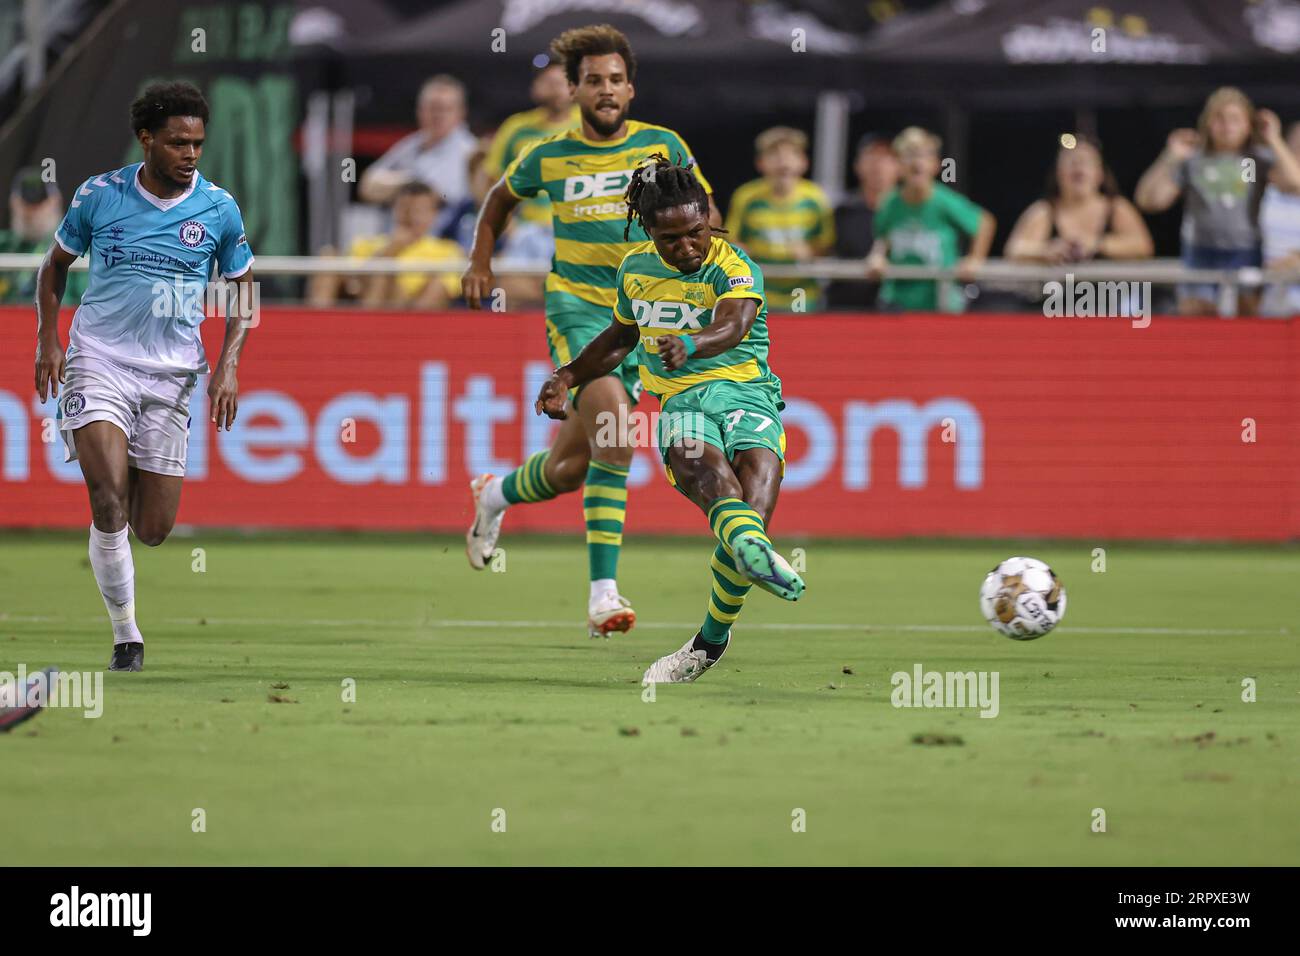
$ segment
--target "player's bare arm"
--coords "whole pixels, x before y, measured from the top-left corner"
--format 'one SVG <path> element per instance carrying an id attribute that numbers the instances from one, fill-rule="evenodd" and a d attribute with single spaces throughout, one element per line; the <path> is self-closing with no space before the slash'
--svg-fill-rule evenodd
<path id="1" fill-rule="evenodd" d="M 38 321 L 38 333 L 35 363 L 35 388 L 42 402 L 59 395 L 59 384 L 66 382 L 65 355 L 59 338 L 58 321 L 60 308 L 66 285 L 68 271 L 76 258 L 54 241 L 38 271 L 36 305 Z"/>
<path id="2" fill-rule="evenodd" d="M 579 387 L 608 374 L 616 368 L 637 345 L 639 336 L 638 327 L 615 320 L 600 333 L 570 362 L 560 368 L 541 386 L 534 410 L 553 419 L 563 419 L 567 417 L 565 406 L 569 389 Z"/>
<path id="3" fill-rule="evenodd" d="M 759 301 L 752 298 L 726 299 L 714 307 L 712 323 L 701 332 L 693 334 L 692 339 L 696 346 L 693 355 L 698 358 L 714 357 L 735 347 L 743 340 L 753 326 L 758 310 Z M 676 371 L 682 367 L 689 357 L 682 336 L 666 335 L 655 339 L 659 355 L 668 371 Z"/>
<path id="4" fill-rule="evenodd" d="M 489 295 L 493 286 L 493 276 L 491 268 L 491 257 L 498 239 L 504 231 L 510 215 L 521 200 L 511 192 L 503 176 L 488 192 L 476 222 L 473 245 L 469 257 L 469 264 L 462 277 L 462 288 L 465 299 L 471 309 L 481 309 L 483 298 Z"/>
<path id="5" fill-rule="evenodd" d="M 239 287 L 230 294 L 224 342 L 220 357 L 211 376 L 208 389 L 210 417 L 217 428 L 229 431 L 235 420 L 238 406 L 238 392 L 237 369 L 249 331 L 256 323 L 257 317 L 254 312 L 253 276 L 251 269 L 232 281 Z"/>

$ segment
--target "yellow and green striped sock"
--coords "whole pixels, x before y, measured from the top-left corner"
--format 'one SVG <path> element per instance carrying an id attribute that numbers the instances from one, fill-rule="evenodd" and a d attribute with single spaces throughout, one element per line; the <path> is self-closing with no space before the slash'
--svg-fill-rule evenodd
<path id="1" fill-rule="evenodd" d="M 718 544 L 710 562 L 712 577 L 712 589 L 705 617 L 700 632 L 704 641 L 713 644 L 725 644 L 731 627 L 739 615 L 751 586 L 748 580 L 737 569 L 732 557 L 722 544 Z"/>
<path id="2" fill-rule="evenodd" d="M 629 468 L 592 460 L 589 464 L 584 490 L 583 504 L 586 526 L 591 581 L 616 579 L 627 503 L 627 481 Z"/>
<path id="3" fill-rule="evenodd" d="M 710 525 L 715 535 L 728 552 L 733 550 L 732 543 L 737 536 L 748 533 L 754 534 L 770 545 L 770 539 L 767 538 L 762 518 L 742 500 L 732 497 L 723 497 L 713 501 L 707 512 Z"/>
<path id="4" fill-rule="evenodd" d="M 548 449 L 533 454 L 518 468 L 505 477 L 502 483 L 502 493 L 506 500 L 512 504 L 544 501 L 556 497 L 557 493 L 546 480 L 544 473 L 545 465 L 550 453 Z"/>

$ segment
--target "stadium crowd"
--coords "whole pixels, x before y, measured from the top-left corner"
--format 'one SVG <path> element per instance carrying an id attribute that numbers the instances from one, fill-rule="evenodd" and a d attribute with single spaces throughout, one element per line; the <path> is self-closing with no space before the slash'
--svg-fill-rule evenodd
<path id="1" fill-rule="evenodd" d="M 1001 250 L 1007 261 L 1059 265 L 1101 260 L 1131 261 L 1151 258 L 1156 250 L 1142 214 L 1158 214 L 1181 201 L 1180 261 L 1191 269 L 1300 268 L 1300 121 L 1285 130 L 1274 112 L 1256 107 L 1242 91 L 1225 86 L 1208 97 L 1195 129 L 1175 129 L 1129 199 L 1122 195 L 1097 140 L 1082 134 L 1063 134 L 1044 192 L 1021 212 Z M 969 290 L 960 283 L 881 278 L 888 264 L 953 268 L 967 284 L 992 252 L 995 218 L 949 183 L 939 136 L 913 125 L 894 136 L 872 133 L 859 139 L 851 165 L 857 186 L 836 205 L 809 177 L 809 137 L 799 129 L 774 125 L 755 138 L 755 178 L 739 187 L 722 207 L 729 238 L 762 264 L 798 265 L 824 257 L 862 260 L 862 280 L 771 279 L 767 285 L 771 310 L 812 311 L 825 307 L 901 311 L 964 311 Z M 466 86 L 452 75 L 433 76 L 418 90 L 416 128 L 366 168 L 357 186 L 357 200 L 383 209 L 383 228 L 345 237 L 342 248 L 321 247 L 314 254 L 436 262 L 463 258 L 472 243 L 476 214 L 489 188 L 530 144 L 580 123 L 562 68 L 555 62 L 536 70 L 531 85 L 532 108 L 506 117 L 492 134 L 478 138 L 469 130 Z M 349 302 L 376 308 L 446 308 L 461 299 L 459 274 L 314 275 L 303 297 L 317 307 Z M 64 203 L 57 188 L 33 168 L 20 172 L 10 192 L 11 230 L 0 232 L 0 252 L 45 251 Z M 543 195 L 522 203 L 496 249 L 498 261 L 543 261 L 554 253 L 549 203 Z M 1241 289 L 1239 314 L 1291 315 L 1300 312 L 1299 284 Z M 499 282 L 514 308 L 540 306 L 544 279 L 502 272 Z M 1178 312 L 1213 316 L 1218 300 L 1216 285 L 1184 283 L 1177 287 Z M 0 272 L 0 302 L 31 301 L 33 276 Z M 1010 289 L 1018 306 L 1037 307 L 1041 287 Z M 72 287 L 67 301 L 76 302 L 80 287 Z"/>
<path id="2" fill-rule="evenodd" d="M 1122 195 L 1095 138 L 1065 133 L 1043 195 L 1022 211 L 1003 247 L 1004 258 L 1017 262 L 1054 264 L 1151 258 L 1156 250 L 1142 213 L 1159 213 L 1182 200 L 1181 261 L 1189 268 L 1300 267 L 1300 122 L 1292 123 L 1286 137 L 1276 114 L 1256 107 L 1239 89 L 1223 88 L 1209 96 L 1196 128 L 1170 132 L 1166 148 L 1140 180 L 1132 200 Z M 728 236 L 760 263 L 791 265 L 826 257 L 863 260 L 864 279 L 829 282 L 773 279 L 767 284 L 769 307 L 778 311 L 812 311 L 825 306 L 907 311 L 963 311 L 966 296 L 960 284 L 880 278 L 888 264 L 951 267 L 968 282 L 991 252 L 996 225 L 992 215 L 948 183 L 939 136 L 913 126 L 892 137 L 869 133 L 858 142 L 852 166 L 857 188 L 836 205 L 809 177 L 809 137 L 799 129 L 775 125 L 755 138 L 755 178 L 737 188 L 724 207 Z M 535 71 L 530 92 L 534 108 L 507 117 L 493 134 L 478 140 L 468 131 L 465 87 L 446 74 L 427 80 L 419 94 L 416 116 L 419 127 L 372 164 L 359 182 L 359 199 L 370 202 L 402 201 L 401 190 L 421 182 L 437 193 L 431 233 L 417 240 L 395 206 L 391 237 L 362 236 L 351 243 L 350 255 L 394 255 L 436 260 L 470 247 L 477 208 L 491 185 L 528 145 L 579 122 L 561 66 L 553 62 Z M 547 259 L 553 250 L 547 200 L 542 196 L 524 202 L 497 250 L 501 259 Z M 415 275 L 388 284 L 381 296 L 370 287 L 352 292 L 364 302 L 397 306 L 455 299 L 455 274 L 433 282 Z M 1243 289 L 1240 313 L 1292 314 L 1300 310 L 1300 286 L 1267 288 L 1265 298 Z M 1214 315 L 1218 304 L 1216 287 L 1183 283 L 1176 294 L 1179 312 Z M 542 279 L 513 276 L 507 294 L 530 306 L 542 302 Z M 338 281 L 329 286 L 311 300 L 321 304 L 337 302 Z M 1042 297 L 1032 287 L 1018 292 L 1025 306 Z M 417 284 L 437 291 L 419 298 Z"/>

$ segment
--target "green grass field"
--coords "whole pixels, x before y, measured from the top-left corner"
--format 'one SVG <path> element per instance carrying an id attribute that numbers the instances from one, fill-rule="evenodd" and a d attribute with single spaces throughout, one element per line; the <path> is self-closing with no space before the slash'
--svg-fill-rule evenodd
<path id="1" fill-rule="evenodd" d="M 176 536 L 156 551 L 135 544 L 139 620 L 148 642 L 144 674 L 106 674 L 103 717 L 52 708 L 0 738 L 5 859 L 7 864 L 1190 864 L 1294 864 L 1300 860 L 1300 554 L 1297 550 L 1109 545 L 1106 573 L 1092 573 L 1092 544 L 805 543 L 809 592 L 796 606 L 754 590 L 725 661 L 694 685 L 658 687 L 655 702 L 643 702 L 639 677 L 649 661 L 679 646 L 698 624 L 707 591 L 708 539 L 628 542 L 619 576 L 642 621 L 630 636 L 601 642 L 585 637 L 585 553 L 580 541 L 508 537 L 505 573 L 471 572 L 456 538 Z M 0 669 L 102 670 L 112 641 L 80 535 L 31 535 L 0 533 Z M 980 620 L 975 592 L 989 566 L 1017 552 L 1049 560 L 1069 590 L 1069 616 L 1057 631 L 1036 642 L 1013 643 Z M 1000 713 L 891 707 L 891 673 L 924 669 L 1000 672 Z M 1257 702 L 1242 702 L 1244 677 L 1257 679 Z M 1107 833 L 1092 833 L 1093 808 L 1105 809 Z M 917 734 L 959 739 L 945 745 L 913 743 Z M 205 572 L 192 571 L 192 548 L 204 548 Z M 206 832 L 192 832 L 193 809 L 206 812 Z M 344 678 L 356 680 L 356 702 L 342 700 Z M 795 808 L 805 811 L 807 832 L 792 832 Z M 505 833 L 492 830 L 496 810 L 504 810 Z"/>

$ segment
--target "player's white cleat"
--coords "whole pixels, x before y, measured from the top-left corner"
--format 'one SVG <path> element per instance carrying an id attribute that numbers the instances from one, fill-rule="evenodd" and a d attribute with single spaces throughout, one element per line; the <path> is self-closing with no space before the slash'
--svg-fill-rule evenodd
<path id="1" fill-rule="evenodd" d="M 606 592 L 589 602 L 589 636 L 593 638 L 602 637 L 608 638 L 611 633 L 625 633 L 633 628 L 636 620 L 636 615 L 627 599 L 614 592 Z"/>
<path id="2" fill-rule="evenodd" d="M 660 658 L 647 668 L 643 675 L 643 683 L 682 683 L 693 682 L 720 659 L 729 645 L 730 633 L 728 631 L 728 641 L 713 660 L 709 659 L 707 650 L 695 648 L 696 637 L 692 637 L 678 651 Z"/>
<path id="3" fill-rule="evenodd" d="M 765 541 L 756 535 L 740 535 L 733 544 L 733 554 L 737 569 L 754 584 L 775 595 L 789 601 L 798 601 L 806 586 L 799 574 L 790 566 L 788 562 Z"/>
<path id="4" fill-rule="evenodd" d="M 482 493 L 486 485 L 495 477 L 491 474 L 483 474 L 473 480 L 470 485 L 475 513 L 473 522 L 466 535 L 466 554 L 471 567 L 477 570 L 483 569 L 495 550 L 505 509 L 497 510 L 487 508 L 482 501 Z"/>

